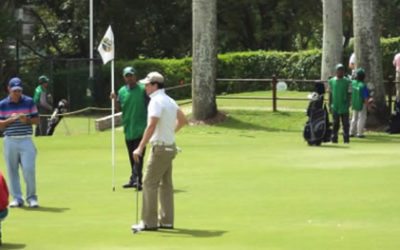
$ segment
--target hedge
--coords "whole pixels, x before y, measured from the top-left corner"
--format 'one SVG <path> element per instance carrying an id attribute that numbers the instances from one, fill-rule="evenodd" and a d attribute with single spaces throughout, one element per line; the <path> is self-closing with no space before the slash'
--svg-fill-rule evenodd
<path id="1" fill-rule="evenodd" d="M 295 52 L 262 51 L 235 52 L 218 55 L 217 78 L 270 78 L 274 74 L 279 78 L 306 79 L 320 79 L 321 50 L 311 50 Z M 54 79 L 53 92 L 56 100 L 67 96 L 71 102 L 71 109 L 76 109 L 90 105 L 109 107 L 110 79 L 110 64 L 103 66 L 99 62 L 95 68 L 95 77 L 93 85 L 92 99 L 86 97 L 86 89 L 88 85 L 88 72 L 87 62 L 81 66 L 68 64 L 52 66 L 52 70 L 49 74 Z M 133 65 L 137 71 L 138 78 L 144 78 L 149 71 L 160 71 L 166 78 L 167 87 L 174 86 L 184 83 L 191 83 L 191 57 L 181 59 L 152 59 L 120 60 L 115 62 L 115 86 L 116 90 L 123 85 L 122 70 L 126 65 Z M 392 64 L 393 55 L 400 49 L 400 37 L 387 39 L 382 39 L 383 64 L 384 78 L 395 73 Z M 217 85 L 217 93 L 248 91 L 266 89 L 270 86 L 262 83 L 245 83 L 224 82 Z M 191 98 L 191 88 L 183 88 L 169 92 L 176 99 Z M 344 58 L 345 66 L 352 51 L 351 46 L 344 50 Z M 25 76 L 30 78 L 43 73 L 32 74 L 37 68 L 42 69 L 47 67 L 36 67 Z M 297 84 L 292 84 L 290 88 L 303 89 L 305 85 Z M 46 61 L 44 65 L 50 65 Z M 34 89 L 31 85 L 30 90 Z"/>

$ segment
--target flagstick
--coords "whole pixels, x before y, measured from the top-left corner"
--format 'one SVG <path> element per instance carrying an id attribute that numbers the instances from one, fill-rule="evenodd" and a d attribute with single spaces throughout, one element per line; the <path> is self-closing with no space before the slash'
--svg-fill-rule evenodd
<path id="1" fill-rule="evenodd" d="M 115 190 L 115 120 L 114 116 L 115 110 L 115 101 L 113 98 L 111 102 L 112 116 L 111 122 L 112 130 L 111 138 L 112 144 L 112 188 L 114 192 Z M 114 94 L 114 59 L 112 59 L 111 62 L 111 90 Z"/>
<path id="2" fill-rule="evenodd" d="M 111 92 L 115 94 L 114 85 L 114 60 L 115 52 L 114 41 L 114 37 L 111 26 L 109 26 L 99 46 L 98 45 L 98 50 L 103 60 L 103 64 L 107 64 L 111 60 Z M 111 98 L 111 127 L 112 132 L 111 135 L 111 139 L 112 143 L 111 148 L 112 154 L 111 158 L 112 164 L 112 190 L 115 191 L 115 117 L 114 119 L 115 111 L 115 98 Z"/>

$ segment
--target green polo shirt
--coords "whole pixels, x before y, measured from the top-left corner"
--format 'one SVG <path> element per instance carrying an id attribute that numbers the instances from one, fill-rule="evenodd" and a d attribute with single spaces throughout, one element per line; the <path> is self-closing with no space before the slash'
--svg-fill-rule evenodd
<path id="1" fill-rule="evenodd" d="M 40 84 L 39 86 L 37 86 L 34 92 L 34 95 L 33 99 L 35 103 L 35 104 L 39 104 L 40 103 L 40 99 L 42 92 L 46 92 Z"/>
<path id="2" fill-rule="evenodd" d="M 357 111 L 361 111 L 363 108 L 364 103 L 364 99 L 362 93 L 362 92 L 366 86 L 365 85 L 363 82 L 357 80 L 353 80 L 352 83 L 352 96 L 351 100 L 352 104 L 352 109 Z"/>
<path id="3" fill-rule="evenodd" d="M 346 77 L 339 79 L 336 77 L 334 77 L 329 80 L 329 86 L 332 97 L 332 100 L 331 107 L 334 112 L 338 114 L 345 114 L 349 113 L 350 100 L 349 99 L 349 94 L 351 91 L 351 80 Z"/>
<path id="4" fill-rule="evenodd" d="M 135 87 L 131 88 L 127 85 L 121 87 L 118 92 L 118 100 L 121 107 L 122 115 L 122 120 L 124 128 L 125 140 L 131 140 L 141 138 L 147 125 L 147 109 L 145 97 L 145 88 L 143 84 L 137 84 Z"/>

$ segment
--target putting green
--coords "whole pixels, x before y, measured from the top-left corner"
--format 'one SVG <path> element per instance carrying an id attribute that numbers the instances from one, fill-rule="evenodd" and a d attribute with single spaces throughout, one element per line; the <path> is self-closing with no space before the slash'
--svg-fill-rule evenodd
<path id="1" fill-rule="evenodd" d="M 400 249 L 400 198 L 399 165 L 400 136 L 368 132 L 366 139 L 354 139 L 348 146 L 341 143 L 334 145 L 326 144 L 320 147 L 308 147 L 301 137 L 301 130 L 306 117 L 302 113 L 255 111 L 230 111 L 226 122 L 213 126 L 186 127 L 177 137 L 177 142 L 184 151 L 175 159 L 174 174 L 176 209 L 176 229 L 132 234 L 130 227 L 135 221 L 135 191 L 120 188 L 127 180 L 129 173 L 127 156 L 122 131 L 116 130 L 116 191 L 112 193 L 110 132 L 73 133 L 69 136 L 64 135 L 61 124 L 55 137 L 34 138 L 38 150 L 37 171 L 38 193 L 41 207 L 37 209 L 21 208 L 11 209 L 9 216 L 3 223 L 3 249 L 152 249 L 308 249 Z M 85 129 L 86 119 L 68 119 L 70 130 L 80 126 Z M 4 162 L 0 170 L 5 171 Z"/>

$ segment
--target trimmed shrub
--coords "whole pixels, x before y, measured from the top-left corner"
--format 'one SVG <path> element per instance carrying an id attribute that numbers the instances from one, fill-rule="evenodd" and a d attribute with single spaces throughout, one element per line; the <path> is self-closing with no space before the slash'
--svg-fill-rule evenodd
<path id="1" fill-rule="evenodd" d="M 311 50 L 295 52 L 264 51 L 235 52 L 218 55 L 217 78 L 241 79 L 252 78 L 263 78 L 270 79 L 274 74 L 279 79 L 320 79 L 321 50 Z M 49 60 L 25 65 L 22 77 L 28 81 L 27 94 L 31 93 L 35 87 L 37 76 L 47 73 L 53 80 L 53 91 L 56 102 L 62 98 L 69 98 L 72 110 L 92 105 L 106 107 L 110 106 L 109 94 L 111 90 L 110 77 L 110 64 L 103 66 L 98 61 L 95 65 L 95 78 L 93 83 L 88 82 L 88 63 L 84 61 L 77 63 L 49 63 Z M 166 87 L 176 86 L 182 84 L 191 84 L 192 64 L 191 57 L 182 59 L 141 59 L 126 61 L 120 60 L 115 62 L 115 92 L 124 84 L 122 74 L 123 67 L 130 65 L 135 67 L 139 79 L 144 78 L 148 72 L 158 71 L 166 77 Z M 235 82 L 217 82 L 217 94 L 261 90 L 269 90 L 272 84 L 264 82 Z M 392 62 L 394 54 L 400 50 L 400 37 L 381 40 L 384 78 L 395 74 Z M 191 98 L 191 87 L 170 90 L 169 94 L 176 99 Z M 299 82 L 290 83 L 289 88 L 295 90 L 310 90 L 313 86 Z M 353 50 L 352 45 L 344 50 L 344 64 L 347 65 L 349 57 Z M 92 98 L 87 97 L 87 87 L 92 84 Z"/>

